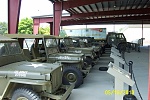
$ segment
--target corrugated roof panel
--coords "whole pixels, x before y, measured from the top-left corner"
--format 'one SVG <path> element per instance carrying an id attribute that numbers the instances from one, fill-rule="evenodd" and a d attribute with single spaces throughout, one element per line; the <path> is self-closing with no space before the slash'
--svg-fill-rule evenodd
<path id="1" fill-rule="evenodd" d="M 104 10 L 104 11 L 108 11 L 108 2 L 103 2 Z"/>
<path id="2" fill-rule="evenodd" d="M 85 5 L 85 8 L 89 11 L 87 12 L 92 12 L 92 11 L 89 6 L 90 5 Z"/>
<path id="3" fill-rule="evenodd" d="M 115 3 L 114 1 L 109 1 L 108 5 L 109 3 L 109 10 L 116 10 L 117 7 L 118 9 L 118 7 Z"/>
<path id="4" fill-rule="evenodd" d="M 136 5 L 132 6 L 132 9 L 135 9 L 136 7 Z"/>
<path id="5" fill-rule="evenodd" d="M 83 13 L 87 13 L 87 10 L 82 6 L 79 7 L 80 9 Z"/>
<path id="6" fill-rule="evenodd" d="M 70 14 L 74 14 L 79 13 L 73 8 L 72 8 L 69 10 L 73 13 Z"/>
<path id="7" fill-rule="evenodd" d="M 97 6 L 99 11 L 103 11 L 102 6 L 102 4 L 100 3 L 96 3 Z"/>
<path id="8" fill-rule="evenodd" d="M 91 6 L 93 11 L 95 12 L 99 11 L 98 10 L 95 5 L 96 4 L 90 4 L 90 6 Z"/>
<path id="9" fill-rule="evenodd" d="M 76 7 L 73 9 L 75 10 L 79 13 L 83 13 Z"/>

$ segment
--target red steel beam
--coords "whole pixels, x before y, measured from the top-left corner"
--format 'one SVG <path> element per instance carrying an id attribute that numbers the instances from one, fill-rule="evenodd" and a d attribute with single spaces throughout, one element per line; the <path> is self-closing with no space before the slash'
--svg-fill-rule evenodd
<path id="1" fill-rule="evenodd" d="M 58 36 L 60 31 L 61 18 L 62 14 L 62 2 L 55 2 L 53 8 L 54 6 L 54 11 L 53 24 L 53 35 L 54 35 Z"/>
<path id="2" fill-rule="evenodd" d="M 142 16 L 136 16 L 122 17 L 111 18 L 107 18 L 93 19 L 80 20 L 76 21 L 75 20 L 71 21 L 63 21 L 61 22 L 61 26 L 70 25 L 81 25 L 86 24 L 93 23 L 97 24 L 95 23 L 107 22 L 112 21 L 110 22 L 119 21 L 124 21 L 122 22 L 127 21 L 128 21 L 132 20 L 130 21 L 135 20 L 150 20 L 150 15 L 146 15 Z"/>
<path id="3" fill-rule="evenodd" d="M 21 2 L 21 0 L 8 0 L 8 33 L 11 34 L 16 34 L 18 31 L 18 25 L 20 12 Z"/>
<path id="4" fill-rule="evenodd" d="M 53 22 L 53 17 L 42 17 L 40 18 L 33 18 L 33 22 L 36 21 L 34 22 L 45 23 Z"/>
<path id="5" fill-rule="evenodd" d="M 149 66 L 148 64 L 149 69 L 148 74 L 149 72 L 148 81 L 148 100 L 150 100 L 150 46 L 148 47 L 149 49 Z"/>
<path id="6" fill-rule="evenodd" d="M 76 7 L 85 5 L 94 4 L 100 2 L 113 1 L 117 1 L 115 0 L 73 0 L 71 1 L 64 1 L 63 4 L 63 10 L 67 10 L 67 9 Z"/>
<path id="7" fill-rule="evenodd" d="M 62 17 L 62 21 L 67 20 L 69 20 L 77 18 L 81 18 L 93 16 L 102 16 L 113 15 L 117 15 L 132 14 L 145 14 L 150 13 L 150 8 L 144 8 L 140 9 L 137 9 L 123 10 L 107 11 L 95 12 L 86 13 L 76 14 L 71 15 L 73 16 L 68 16 Z M 42 17 L 44 18 L 34 18 L 34 20 L 39 20 L 41 24 L 42 23 L 53 22 L 52 18 L 53 19 L 52 17 L 44 17 L 46 18 Z"/>
<path id="8" fill-rule="evenodd" d="M 38 34 L 39 32 L 40 20 L 38 19 L 33 19 L 33 34 Z"/>
<path id="9" fill-rule="evenodd" d="M 53 23 L 51 21 L 50 26 L 50 35 L 53 35 Z"/>

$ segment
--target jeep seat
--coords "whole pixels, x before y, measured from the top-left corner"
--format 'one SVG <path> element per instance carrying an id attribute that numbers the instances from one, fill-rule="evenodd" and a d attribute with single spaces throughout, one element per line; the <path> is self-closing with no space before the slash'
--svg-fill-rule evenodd
<path id="1" fill-rule="evenodd" d="M 26 60 L 29 61 L 38 62 L 42 62 L 42 59 L 34 59 L 32 58 L 29 50 L 27 49 L 23 49 L 23 53 Z"/>
<path id="2" fill-rule="evenodd" d="M 40 53 L 39 52 L 38 48 L 34 47 L 36 48 L 31 48 L 31 51 L 34 59 L 41 59 L 43 61 L 41 62 L 46 61 L 46 57 L 41 57 Z"/>

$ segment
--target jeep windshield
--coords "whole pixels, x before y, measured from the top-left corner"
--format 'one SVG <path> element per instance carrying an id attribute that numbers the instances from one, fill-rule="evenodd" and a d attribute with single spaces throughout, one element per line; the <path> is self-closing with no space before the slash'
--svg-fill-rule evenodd
<path id="1" fill-rule="evenodd" d="M 57 43 L 56 39 L 52 39 L 54 38 L 50 39 L 45 39 L 46 46 L 47 48 L 50 47 L 57 47 Z"/>
<path id="2" fill-rule="evenodd" d="M 72 38 L 64 38 L 64 41 L 65 45 L 70 46 L 72 46 L 73 48 L 73 43 Z"/>
<path id="3" fill-rule="evenodd" d="M 13 41 L 9 42 L 0 42 L 0 56 L 5 56 L 12 55 L 21 54 L 21 49 L 18 42 L 13 42 L 15 41 L 11 42 Z"/>
<path id="4" fill-rule="evenodd" d="M 54 54 L 59 52 L 57 42 L 55 38 L 47 39 L 46 37 L 45 41 L 46 49 L 48 56 L 50 54 Z"/>

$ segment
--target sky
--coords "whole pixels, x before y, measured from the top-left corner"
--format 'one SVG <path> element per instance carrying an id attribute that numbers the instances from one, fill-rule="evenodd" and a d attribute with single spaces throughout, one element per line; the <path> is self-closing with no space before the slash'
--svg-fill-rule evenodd
<path id="1" fill-rule="evenodd" d="M 28 17 L 30 17 L 42 15 L 46 15 L 53 14 L 53 4 L 48 0 L 22 0 L 20 12 L 20 19 Z M 8 10 L 7 12 L 8 7 L 7 9 L 8 5 L 8 1 L 6 0 L 0 0 L 0 22 L 8 22 L 7 19 L 8 19 L 7 15 L 8 17 Z"/>

